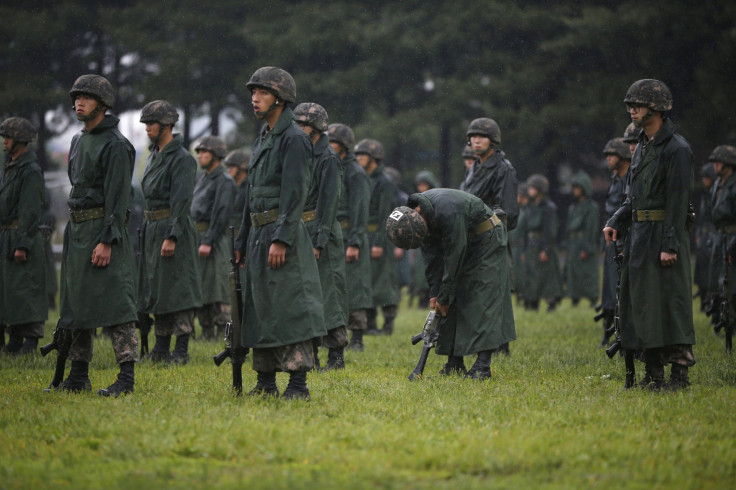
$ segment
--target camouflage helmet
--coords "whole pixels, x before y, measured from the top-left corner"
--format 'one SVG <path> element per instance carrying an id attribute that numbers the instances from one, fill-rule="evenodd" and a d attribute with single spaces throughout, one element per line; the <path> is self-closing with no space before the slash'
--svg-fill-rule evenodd
<path id="1" fill-rule="evenodd" d="M 642 128 L 638 127 L 632 122 L 627 126 L 623 135 L 623 141 L 628 144 L 634 143 L 638 143 L 640 132 L 641 134 Z"/>
<path id="2" fill-rule="evenodd" d="M 472 121 L 468 127 L 466 134 L 468 141 L 472 135 L 478 135 L 488 137 L 494 145 L 501 145 L 501 132 L 499 126 L 493 119 L 487 118 L 479 118 Z"/>
<path id="3" fill-rule="evenodd" d="M 294 110 L 295 120 L 306 124 L 321 132 L 327 131 L 328 127 L 328 115 L 326 110 L 319 104 L 309 102 L 311 103 L 302 103 L 296 106 Z"/>
<path id="4" fill-rule="evenodd" d="M 715 148 L 710 155 L 708 161 L 711 162 L 719 162 L 729 166 L 736 167 L 736 148 L 732 146 L 728 145 L 720 145 Z"/>
<path id="5" fill-rule="evenodd" d="M 608 141 L 605 146 L 603 150 L 603 155 L 614 155 L 618 157 L 623 160 L 631 160 L 632 158 L 631 152 L 628 144 L 624 140 L 623 138 L 615 138 Z"/>
<path id="6" fill-rule="evenodd" d="M 533 174 L 527 179 L 526 183 L 528 187 L 532 187 L 538 190 L 542 194 L 547 194 L 549 187 L 549 183 L 548 179 L 544 176 L 540 174 Z"/>
<path id="7" fill-rule="evenodd" d="M 114 107 L 115 97 L 112 86 L 106 78 L 99 75 L 87 74 L 79 77 L 74 83 L 72 88 L 69 93 L 73 104 L 79 94 L 86 94 L 95 97 L 101 103 L 108 108 Z"/>
<path id="8" fill-rule="evenodd" d="M 4 120 L 0 125 L 0 136 L 6 137 L 11 139 L 18 143 L 30 143 L 36 139 L 37 133 L 36 129 L 30 121 L 21 117 L 11 117 Z"/>
<path id="9" fill-rule="evenodd" d="M 164 100 L 156 100 L 146 104 L 141 111 L 140 122 L 143 123 L 158 123 L 164 126 L 169 125 L 173 126 L 179 119 L 179 115 L 176 109 L 168 102 Z"/>
<path id="10" fill-rule="evenodd" d="M 350 151 L 355 146 L 355 138 L 354 133 L 350 127 L 344 124 L 338 123 L 329 124 L 328 131 L 328 137 L 330 142 L 336 142 L 342 146 L 346 151 Z"/>
<path id="11" fill-rule="evenodd" d="M 294 103 L 296 99 L 296 85 L 292 76 L 282 68 L 266 66 L 268 67 L 262 67 L 255 71 L 246 85 L 249 91 L 256 87 L 264 88 L 272 93 L 278 98 L 286 102 Z"/>
<path id="12" fill-rule="evenodd" d="M 226 166 L 231 167 L 235 166 L 242 170 L 248 170 L 249 160 L 250 162 L 250 156 L 248 152 L 242 149 L 238 149 L 232 151 L 228 153 L 223 162 Z"/>
<path id="13" fill-rule="evenodd" d="M 379 141 L 372 139 L 367 138 L 362 140 L 357 143 L 354 150 L 355 154 L 367 154 L 373 159 L 378 161 L 384 159 L 384 150 L 383 146 Z"/>
<path id="14" fill-rule="evenodd" d="M 471 146 L 466 144 L 463 148 L 462 154 L 462 158 L 465 159 L 475 159 L 475 154 L 473 151 Z"/>
<path id="15" fill-rule="evenodd" d="M 225 142 L 220 138 L 216 136 L 208 136 L 203 138 L 199 143 L 195 149 L 196 152 L 203 151 L 209 151 L 218 159 L 223 159 L 226 155 L 227 151 Z"/>
<path id="16" fill-rule="evenodd" d="M 716 180 L 716 176 L 713 164 L 714 163 L 710 162 L 706 164 L 704 164 L 701 168 L 701 178 L 703 177 L 707 177 L 714 181 Z"/>
<path id="17" fill-rule="evenodd" d="M 430 188 L 435 188 L 439 187 L 439 183 L 434 175 L 431 171 L 426 170 L 418 172 L 414 180 L 415 185 L 418 185 L 419 183 L 423 183 L 427 184 Z"/>
<path id="18" fill-rule="evenodd" d="M 653 79 L 643 79 L 635 82 L 631 85 L 626 94 L 624 101 L 625 104 L 640 104 L 648 108 L 653 111 L 664 112 L 668 111 L 672 109 L 673 101 L 672 95 L 669 88 L 663 82 Z"/>
<path id="19" fill-rule="evenodd" d="M 386 224 L 386 230 L 389 240 L 397 247 L 404 249 L 415 249 L 419 247 L 428 235 L 428 230 L 425 220 L 421 217 L 417 211 L 405 206 L 401 206 L 394 209 L 387 219 Z"/>

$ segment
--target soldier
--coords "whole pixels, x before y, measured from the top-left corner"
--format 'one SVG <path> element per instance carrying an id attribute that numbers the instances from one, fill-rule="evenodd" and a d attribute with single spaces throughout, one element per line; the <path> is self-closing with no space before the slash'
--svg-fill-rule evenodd
<path id="1" fill-rule="evenodd" d="M 30 354 L 36 351 L 39 339 L 44 336 L 44 323 L 48 316 L 48 307 L 46 291 L 45 241 L 39 230 L 40 219 L 43 211 L 45 190 L 43 173 L 36 161 L 36 153 L 27 146 L 35 140 L 37 132 L 31 122 L 21 117 L 11 117 L 0 123 L 0 132 L 6 157 L 4 166 L 0 170 L 0 325 L 9 325 L 9 343 L 2 348 L 5 353 Z"/>
<path id="2" fill-rule="evenodd" d="M 346 276 L 351 278 L 347 283 L 348 313 L 348 329 L 352 332 L 348 348 L 357 351 L 364 350 L 363 335 L 368 328 L 367 317 L 367 309 L 372 308 L 372 297 L 370 251 L 367 232 L 368 209 L 370 198 L 370 180 L 358 163 L 353 152 L 355 140 L 352 128 L 340 123 L 328 125 L 328 136 L 331 146 L 343 163 L 344 174 L 342 191 L 337 211 L 337 217 L 343 234 Z"/>
<path id="3" fill-rule="evenodd" d="M 319 365 L 317 354 L 319 344 L 328 347 L 328 360 L 323 370 L 345 369 L 343 350 L 348 344 L 347 326 L 348 320 L 348 304 L 346 294 L 345 262 L 343 256 L 343 242 L 342 231 L 336 217 L 341 192 L 343 176 L 342 162 L 329 144 L 329 139 L 326 133 L 328 126 L 328 114 L 321 105 L 314 103 L 301 103 L 294 109 L 295 121 L 308 136 L 313 146 L 315 164 L 311 183 L 306 199 L 302 219 L 307 224 L 318 268 L 323 298 L 324 318 L 327 335 L 319 339 L 315 339 L 314 350 L 317 369 Z"/>
<path id="4" fill-rule="evenodd" d="M 632 121 L 626 128 L 622 140 L 625 143 L 629 145 L 629 152 L 632 156 L 634 152 L 639 140 L 639 136 L 642 130 L 641 127 L 637 127 Z"/>
<path id="5" fill-rule="evenodd" d="M 231 213 L 230 226 L 234 227 L 235 236 L 238 236 L 240 224 L 242 222 L 243 214 L 247 197 L 247 187 L 248 183 L 247 178 L 250 157 L 249 153 L 239 148 L 228 153 L 223 162 L 227 169 L 228 174 L 232 177 L 236 185 L 236 191 Z"/>
<path id="6" fill-rule="evenodd" d="M 515 273 L 515 291 L 518 303 L 522 304 L 525 309 L 529 308 L 528 301 L 524 293 L 526 287 L 527 275 L 525 271 L 524 242 L 525 238 L 519 225 L 513 230 L 508 232 L 509 242 L 509 247 L 512 252 L 513 260 L 513 269 Z M 528 187 L 524 181 L 517 186 L 517 202 L 519 206 L 519 224 L 524 222 L 526 210 L 529 200 Z"/>
<path id="7" fill-rule="evenodd" d="M 624 250 L 620 300 L 622 347 L 631 350 L 642 349 L 645 366 L 644 385 L 656 390 L 664 386 L 664 365 L 673 364 L 668 386 L 673 389 L 689 386 L 688 368 L 695 363 L 692 349 L 695 339 L 693 323 L 689 239 L 686 220 L 693 183 L 693 164 L 690 146 L 684 138 L 675 132 L 674 123 L 665 113 L 672 109 L 672 95 L 666 85 L 659 80 L 645 79 L 634 82 L 623 100 L 634 124 L 642 129 L 627 182 L 627 195 L 623 204 L 608 221 L 603 231 L 607 243 L 618 238 L 622 231 L 629 228 Z"/>
<path id="8" fill-rule="evenodd" d="M 478 198 L 462 191 L 451 189 L 432 189 L 420 194 L 411 194 L 406 207 L 395 208 L 386 222 L 387 235 L 396 246 L 406 249 L 421 247 L 426 261 L 426 277 L 430 285 L 430 306 L 442 316 L 439 326 L 439 337 L 436 348 L 439 355 L 450 357 L 443 374 L 464 373 L 466 379 L 491 379 L 490 365 L 492 352 L 515 338 L 515 330 L 508 276 L 507 235 L 501 220 Z M 477 359 L 469 371 L 464 371 L 463 356 L 477 354 Z M 452 360 L 455 369 L 447 369 Z"/>
<path id="9" fill-rule="evenodd" d="M 711 207 L 712 225 L 717 229 L 712 239 L 710 285 L 717 304 L 723 299 L 723 286 L 726 279 L 729 289 L 728 302 L 731 310 L 728 315 L 720 311 L 713 317 L 727 316 L 733 324 L 735 318 L 734 311 L 734 291 L 736 291 L 736 277 L 733 272 L 734 245 L 736 240 L 736 148 L 729 145 L 722 145 L 715 148 L 710 155 L 709 160 L 718 179 L 713 187 L 711 197 Z M 724 264 L 727 258 L 730 265 Z"/>
<path id="10" fill-rule="evenodd" d="M 371 184 L 371 193 L 368 216 L 367 230 L 370 244 L 372 297 L 373 301 L 372 307 L 367 310 L 368 322 L 368 331 L 377 330 L 377 308 L 381 307 L 384 318 L 383 328 L 377 332 L 383 335 L 392 335 L 398 308 L 398 288 L 397 273 L 394 261 L 394 246 L 389 240 L 382 225 L 396 205 L 397 188 L 384 172 L 384 147 L 379 141 L 371 139 L 363 139 L 355 146 L 355 154 L 358 163 L 369 177 Z"/>
<path id="11" fill-rule="evenodd" d="M 530 200 L 523 223 L 519 223 L 526 241 L 524 255 L 528 277 L 525 295 L 529 302 L 529 309 L 538 310 L 540 299 L 545 299 L 548 304 L 547 312 L 554 311 L 561 298 L 562 292 L 562 284 L 556 251 L 558 227 L 557 207 L 546 195 L 549 189 L 549 183 L 545 176 L 534 174 L 526 180 Z"/>
<path id="12" fill-rule="evenodd" d="M 604 209 L 605 213 L 604 222 L 608 221 L 623 203 L 625 197 L 624 188 L 631 161 L 631 144 L 626 142 L 626 138 L 631 138 L 634 131 L 637 135 L 641 130 L 632 131 L 631 127 L 627 127 L 624 138 L 615 138 L 607 142 L 603 150 L 608 168 L 611 173 L 611 182 L 608 189 Z M 604 244 L 603 278 L 601 292 L 601 314 L 603 334 L 600 347 L 606 347 L 609 343 L 609 339 L 613 331 L 613 326 L 616 303 L 616 287 L 618 280 L 618 273 L 614 259 L 616 252 L 613 244 Z"/>
<path id="13" fill-rule="evenodd" d="M 98 327 L 107 327 L 120 370 L 117 380 L 107 388 L 97 391 L 100 396 L 116 396 L 134 392 L 134 368 L 137 357 L 138 340 L 135 325 L 137 315 L 134 259 L 126 228 L 126 212 L 131 194 L 131 179 L 134 166 L 135 149 L 117 128 L 120 119 L 105 112 L 114 106 L 115 98 L 112 87 L 108 80 L 98 75 L 83 75 L 76 80 L 70 92 L 77 118 L 84 123 L 84 129 L 73 138 L 69 154 L 68 174 L 72 187 L 69 199 L 70 219 L 65 230 L 61 270 L 61 303 L 59 327 L 73 330 L 69 355 L 72 365 L 68 377 L 59 385 L 62 390 L 76 392 L 92 389 L 87 371 L 93 355 L 93 331 Z"/>
<path id="14" fill-rule="evenodd" d="M 207 340 L 215 338 L 215 326 L 219 337 L 224 336 L 225 326 L 230 319 L 230 290 L 228 273 L 231 269 L 230 261 L 231 251 L 230 242 L 226 232 L 231 216 L 236 190 L 234 181 L 221 165 L 221 161 L 226 155 L 226 146 L 223 140 L 216 136 L 209 136 L 202 139 L 195 149 L 200 167 L 205 170 L 195 184 L 191 208 L 191 213 L 198 235 L 199 247 L 198 252 L 200 260 L 199 266 L 202 288 L 202 306 L 197 312 L 203 338 Z"/>
<path id="15" fill-rule="evenodd" d="M 709 162 L 701 167 L 701 180 L 702 188 L 700 192 L 695 234 L 696 258 L 694 269 L 694 282 L 698 287 L 698 295 L 700 299 L 700 311 L 705 311 L 710 302 L 712 292 L 709 282 L 709 275 L 711 260 L 711 255 L 716 231 L 712 220 L 711 197 L 712 189 L 716 179 L 713 162 Z"/>
<path id="16" fill-rule="evenodd" d="M 582 297 L 587 297 L 590 301 L 592 306 L 596 305 L 599 280 L 597 255 L 599 239 L 600 222 L 597 204 L 592 199 L 592 183 L 588 174 L 580 170 L 572 179 L 572 186 L 574 201 L 568 209 L 566 226 L 567 250 L 566 273 L 567 294 L 572 300 L 572 305 L 576 306 Z"/>
<path id="17" fill-rule="evenodd" d="M 261 67 L 253 74 L 247 84 L 256 117 L 266 121 L 253 146 L 249 176 L 249 196 L 237 244 L 236 260 L 245 253 L 244 317 L 242 323 L 242 345 L 253 349 L 253 369 L 257 371 L 257 383 L 250 395 L 277 396 L 276 371 L 287 371 L 290 376 L 289 383 L 282 396 L 287 399 L 310 399 L 306 373 L 314 367 L 313 338 L 326 336 L 320 281 L 311 240 L 302 215 L 311 177 L 313 162 L 312 145 L 305 133 L 294 123 L 294 114 L 288 106 L 296 101 L 296 84 L 289 73 L 278 67 Z"/>
<path id="18" fill-rule="evenodd" d="M 199 274 L 197 253 L 198 239 L 194 224 L 189 212 L 191 204 L 197 166 L 195 160 L 183 145 L 183 137 L 172 130 L 180 115 L 168 101 L 156 100 L 145 105 L 141 111 L 140 122 L 145 124 L 147 136 L 151 142 L 150 152 L 141 183 L 145 204 L 140 268 L 139 311 L 154 315 L 156 342 L 148 357 L 154 362 L 174 362 L 184 364 L 189 360 L 188 347 L 189 339 L 194 330 L 194 316 L 197 308 L 201 306 L 202 293 Z M 174 351 L 170 354 L 171 336 L 176 336 Z"/>
<path id="19" fill-rule="evenodd" d="M 421 253 L 421 249 L 414 249 L 409 251 L 411 259 L 412 279 L 412 293 L 418 297 L 418 308 L 426 308 L 429 306 L 429 284 L 424 273 L 426 265 Z M 416 192 L 421 193 L 439 187 L 439 183 L 432 172 L 424 170 L 418 173 L 415 178 L 415 186 Z"/>

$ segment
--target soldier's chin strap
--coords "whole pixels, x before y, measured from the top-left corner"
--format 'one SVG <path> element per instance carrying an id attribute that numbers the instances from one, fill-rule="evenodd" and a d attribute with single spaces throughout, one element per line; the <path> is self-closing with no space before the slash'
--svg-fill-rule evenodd
<path id="1" fill-rule="evenodd" d="M 88 121 L 94 118 L 100 111 L 104 111 L 103 107 L 104 107 L 98 100 L 96 108 L 87 115 L 81 115 L 77 114 L 77 119 L 84 122 L 84 121 Z"/>
<path id="2" fill-rule="evenodd" d="M 280 101 L 277 97 L 276 100 L 266 111 L 256 111 L 255 113 L 258 117 L 262 119 L 264 118 L 277 107 L 280 105 Z"/>

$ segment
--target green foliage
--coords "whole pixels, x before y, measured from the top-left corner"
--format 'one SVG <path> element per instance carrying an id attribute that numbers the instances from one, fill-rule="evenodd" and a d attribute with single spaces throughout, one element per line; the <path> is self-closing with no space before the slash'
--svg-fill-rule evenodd
<path id="1" fill-rule="evenodd" d="M 402 305 L 393 337 L 368 337 L 365 353 L 346 353 L 346 371 L 308 374 L 312 402 L 232 398 L 229 363 L 216 369 L 210 357 L 221 348 L 220 342 L 191 342 L 191 363 L 182 367 L 156 367 L 145 361 L 136 366 L 136 393 L 117 399 L 103 399 L 91 394 L 40 393 L 51 377 L 54 358 L 1 358 L 0 477 L 3 488 L 236 488 L 498 488 L 576 488 L 592 486 L 632 488 L 730 488 L 736 484 L 736 423 L 731 415 L 736 383 L 735 357 L 723 355 L 723 339 L 715 337 L 703 314 L 696 317 L 696 365 L 691 371 L 692 389 L 677 393 L 651 393 L 637 389 L 623 391 L 623 361 L 619 358 L 610 361 L 596 345 L 601 327 L 592 323 L 592 310 L 586 307 L 571 308 L 567 300 L 553 315 L 516 310 L 518 341 L 511 344 L 511 357 L 493 358 L 491 382 L 472 382 L 436 374 L 444 360 L 431 354 L 423 380 L 412 383 L 406 379 L 420 352 L 409 344 L 409 335 L 419 332 L 426 312 Z M 117 371 L 108 339 L 101 335 L 95 342 L 95 357 L 89 373 L 95 390 L 112 382 Z M 256 382 L 248 361 L 244 367 L 246 391 Z M 279 373 L 278 382 L 283 392 L 287 377 Z"/>

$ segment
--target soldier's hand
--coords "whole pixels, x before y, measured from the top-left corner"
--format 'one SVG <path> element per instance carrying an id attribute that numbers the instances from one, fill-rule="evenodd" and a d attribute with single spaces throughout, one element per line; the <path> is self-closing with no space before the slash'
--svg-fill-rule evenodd
<path id="1" fill-rule="evenodd" d="M 442 305 L 436 302 L 435 307 L 435 311 L 439 313 L 441 317 L 446 317 L 449 309 L 449 305 Z"/>
<path id="2" fill-rule="evenodd" d="M 320 250 L 318 248 L 314 248 L 313 251 L 314 251 L 315 259 L 318 260 L 319 260 L 320 256 Z"/>
<path id="3" fill-rule="evenodd" d="M 584 251 L 581 251 L 579 255 L 579 256 L 581 260 L 584 260 L 588 258 L 588 254 Z"/>
<path id="4" fill-rule="evenodd" d="M 91 259 L 93 266 L 100 267 L 105 267 L 110 264 L 111 256 L 111 245 L 104 243 L 98 243 L 93 251 Z"/>
<path id="5" fill-rule="evenodd" d="M 235 263 L 239 265 L 242 269 L 244 267 L 245 263 L 245 259 L 242 255 L 241 257 L 241 253 L 238 249 L 234 251 L 235 259 Z"/>
<path id="6" fill-rule="evenodd" d="M 546 252 L 547 251 L 542 250 L 539 255 L 539 258 L 540 262 L 545 263 L 548 261 L 548 256 Z"/>
<path id="7" fill-rule="evenodd" d="M 436 309 L 436 302 L 437 298 L 436 297 L 432 297 L 431 299 L 430 297 L 429 303 L 430 309 Z"/>
<path id="8" fill-rule="evenodd" d="M 372 248 L 371 246 L 371 258 L 376 259 L 382 257 L 384 251 L 382 247 L 373 246 Z"/>
<path id="9" fill-rule="evenodd" d="M 15 250 L 14 255 L 14 261 L 19 264 L 22 263 L 26 262 L 27 258 L 27 253 L 25 249 L 20 249 L 20 248 Z"/>
<path id="10" fill-rule="evenodd" d="M 607 226 L 602 230 L 603 232 L 606 243 L 606 245 L 610 245 L 611 241 L 616 241 L 617 239 L 617 230 L 611 227 Z"/>
<path id="11" fill-rule="evenodd" d="M 395 248 L 394 249 L 394 257 L 397 261 L 398 260 L 402 259 L 404 254 L 404 250 L 398 247 L 397 247 Z"/>
<path id="12" fill-rule="evenodd" d="M 660 261 L 662 266 L 664 267 L 668 267 L 673 265 L 677 260 L 677 253 L 661 252 L 660 255 Z"/>
<path id="13" fill-rule="evenodd" d="M 352 246 L 348 246 L 346 250 L 345 257 L 346 255 L 346 262 L 351 262 L 359 260 L 359 256 L 360 250 L 358 247 Z"/>
<path id="14" fill-rule="evenodd" d="M 161 251 L 161 257 L 170 257 L 174 255 L 176 243 L 173 239 L 165 239 L 162 244 Z"/>
<path id="15" fill-rule="evenodd" d="M 286 246 L 284 243 L 276 241 L 271 244 L 269 249 L 268 262 L 269 267 L 273 269 L 277 269 L 284 265 L 285 259 Z"/>
<path id="16" fill-rule="evenodd" d="M 204 258 L 204 259 L 208 258 L 211 252 L 212 247 L 210 245 L 202 244 L 199 248 L 198 252 L 200 258 Z"/>

